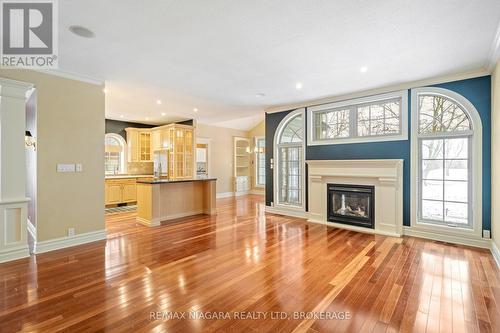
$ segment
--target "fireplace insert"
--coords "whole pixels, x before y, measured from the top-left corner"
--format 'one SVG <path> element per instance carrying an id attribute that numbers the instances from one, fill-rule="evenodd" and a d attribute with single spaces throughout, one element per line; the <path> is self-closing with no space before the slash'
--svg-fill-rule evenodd
<path id="1" fill-rule="evenodd" d="M 339 184 L 327 184 L 327 197 L 328 221 L 369 228 L 374 228 L 375 221 L 374 220 L 374 198 L 375 190 L 374 186 Z"/>

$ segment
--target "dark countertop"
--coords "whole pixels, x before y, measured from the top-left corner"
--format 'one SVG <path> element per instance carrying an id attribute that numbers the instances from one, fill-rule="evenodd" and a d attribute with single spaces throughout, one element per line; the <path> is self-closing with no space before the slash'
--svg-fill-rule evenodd
<path id="1" fill-rule="evenodd" d="M 175 183 L 186 182 L 205 181 L 215 181 L 218 179 L 216 178 L 195 178 L 193 179 L 188 179 L 172 180 L 162 179 L 142 180 L 137 180 L 137 183 L 146 184 L 162 184 Z"/>

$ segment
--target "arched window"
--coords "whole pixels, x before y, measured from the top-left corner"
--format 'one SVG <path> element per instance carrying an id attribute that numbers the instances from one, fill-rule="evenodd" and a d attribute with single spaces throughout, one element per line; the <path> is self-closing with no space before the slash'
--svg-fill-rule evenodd
<path id="1" fill-rule="evenodd" d="M 105 174 L 123 174 L 127 171 L 125 169 L 126 155 L 125 157 L 126 148 L 125 150 L 126 145 L 125 141 L 120 135 L 112 133 L 105 134 Z"/>
<path id="2" fill-rule="evenodd" d="M 292 112 L 283 119 L 279 126 L 275 136 L 275 199 L 277 205 L 284 205 L 295 208 L 303 209 L 304 205 L 304 110 L 300 109 Z"/>
<path id="3" fill-rule="evenodd" d="M 413 91 L 414 120 L 413 127 L 413 145 L 414 155 L 417 159 L 415 176 L 417 196 L 416 208 L 417 222 L 423 224 L 444 226 L 469 229 L 476 229 L 481 222 L 481 216 L 474 214 L 482 209 L 473 209 L 473 201 L 479 207 L 481 203 L 480 185 L 481 181 L 481 122 L 477 111 L 471 103 L 461 95 L 445 89 L 437 88 L 420 88 Z"/>

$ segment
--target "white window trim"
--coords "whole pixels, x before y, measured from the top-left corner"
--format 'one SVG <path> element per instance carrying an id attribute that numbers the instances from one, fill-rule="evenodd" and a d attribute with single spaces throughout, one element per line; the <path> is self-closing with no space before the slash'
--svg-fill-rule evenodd
<path id="1" fill-rule="evenodd" d="M 206 144 L 207 146 L 207 168 L 208 170 L 207 177 L 211 177 L 213 176 L 212 163 L 212 155 L 211 157 L 212 149 L 212 140 L 211 138 L 201 137 L 197 137 L 195 143 L 196 144 Z M 195 166 L 196 164 L 196 158 L 195 160 Z"/>
<path id="2" fill-rule="evenodd" d="M 291 112 L 282 120 L 278 126 L 273 140 L 274 160 L 273 173 L 274 207 L 278 207 L 287 210 L 303 212 L 305 211 L 305 200 L 306 196 L 305 179 L 305 163 L 306 145 L 305 138 L 303 138 L 302 145 L 302 154 L 303 162 L 301 165 L 301 173 L 302 177 L 301 182 L 302 195 L 301 206 L 290 205 L 281 203 L 279 201 L 279 178 L 278 171 L 280 170 L 278 154 L 279 140 L 281 136 L 283 130 L 290 119 L 300 114 L 302 115 L 303 128 L 303 132 L 305 135 L 306 127 L 305 112 L 305 108 L 301 108 Z"/>
<path id="3" fill-rule="evenodd" d="M 402 90 L 389 93 L 382 94 L 353 99 L 337 102 L 309 107 L 307 109 L 307 119 L 308 127 L 307 146 L 326 145 L 372 142 L 397 141 L 408 140 L 408 90 Z M 314 127 L 314 118 L 315 114 L 326 110 L 352 106 L 360 104 L 371 103 L 396 98 L 401 98 L 401 133 L 394 135 L 364 136 L 324 140 L 316 140 L 314 137 L 315 128 Z"/>
<path id="4" fill-rule="evenodd" d="M 120 142 L 123 148 L 123 158 L 121 161 L 120 170 L 122 175 L 127 173 L 127 162 L 125 161 L 128 161 L 127 157 L 127 153 L 128 149 L 127 148 L 127 144 L 125 140 L 121 135 L 114 133 L 106 133 L 104 142 L 106 142 L 106 138 L 109 137 L 113 138 Z"/>
<path id="5" fill-rule="evenodd" d="M 442 88 L 432 87 L 426 87 L 412 89 L 411 94 L 412 107 L 411 136 L 411 182 L 410 186 L 411 196 L 411 208 L 410 229 L 420 232 L 430 232 L 437 236 L 440 234 L 444 237 L 453 236 L 465 238 L 482 238 L 482 232 L 483 228 L 482 223 L 482 124 L 480 116 L 478 112 L 471 102 L 461 95 L 450 90 Z M 450 226 L 427 223 L 418 220 L 419 181 L 418 176 L 419 171 L 418 167 L 419 159 L 419 139 L 418 130 L 419 120 L 418 121 L 419 112 L 418 105 L 419 95 L 426 94 L 439 95 L 452 100 L 462 107 L 469 117 L 472 123 L 473 131 L 471 148 L 472 168 L 472 198 L 470 199 L 473 208 L 472 217 L 473 228 L 450 227 Z M 462 132 L 456 135 L 465 133 Z"/>
<path id="6" fill-rule="evenodd" d="M 257 148 L 258 150 L 258 141 L 261 140 L 265 139 L 265 137 L 263 136 L 258 136 L 254 137 L 254 148 L 255 146 L 254 159 L 255 163 L 254 164 L 254 179 L 255 177 L 254 186 L 257 188 L 265 188 L 265 184 L 258 184 L 258 175 L 259 177 L 258 170 L 259 170 L 258 153 Z M 265 162 L 265 156 L 264 158 L 264 164 Z M 265 169 L 265 164 L 264 167 Z"/>

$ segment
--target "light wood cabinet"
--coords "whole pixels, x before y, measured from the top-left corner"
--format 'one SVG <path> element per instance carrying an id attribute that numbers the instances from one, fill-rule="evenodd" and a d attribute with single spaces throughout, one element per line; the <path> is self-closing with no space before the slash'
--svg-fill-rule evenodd
<path id="1" fill-rule="evenodd" d="M 127 128 L 126 131 L 127 135 L 128 157 L 128 162 L 151 162 L 153 159 L 153 153 L 152 134 L 150 129 Z"/>
<path id="2" fill-rule="evenodd" d="M 235 192 L 245 192 L 250 190 L 250 156 L 251 152 L 250 141 L 248 138 L 238 137 L 234 137 L 234 186 Z"/>
<path id="3" fill-rule="evenodd" d="M 178 125 L 173 125 L 168 128 L 168 132 L 169 142 L 172 143 L 169 152 L 169 175 L 174 179 L 189 179 L 194 177 L 194 153 L 195 149 L 194 144 L 194 132 L 192 126 Z"/>
<path id="4" fill-rule="evenodd" d="M 117 204 L 121 203 L 122 191 L 122 187 L 120 183 L 115 181 L 106 181 L 105 188 L 105 203 L 106 205 L 113 204 Z"/>
<path id="5" fill-rule="evenodd" d="M 190 179 L 195 177 L 195 132 L 193 126 L 177 124 L 170 124 L 149 129 L 129 128 L 126 129 L 128 150 L 128 162 L 153 162 L 154 158 L 154 152 L 158 150 L 167 150 L 169 159 L 168 164 L 169 177 L 172 179 Z"/>
<path id="6" fill-rule="evenodd" d="M 152 133 L 152 148 L 153 152 L 156 150 L 161 150 L 163 147 L 163 141 L 162 137 L 163 135 L 163 131 L 161 130 L 153 130 Z"/>
<path id="7" fill-rule="evenodd" d="M 137 202 L 137 190 L 136 179 L 112 179 L 105 181 L 105 205 L 119 204 L 126 203 Z"/>

